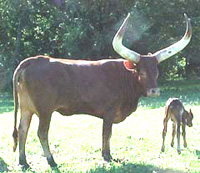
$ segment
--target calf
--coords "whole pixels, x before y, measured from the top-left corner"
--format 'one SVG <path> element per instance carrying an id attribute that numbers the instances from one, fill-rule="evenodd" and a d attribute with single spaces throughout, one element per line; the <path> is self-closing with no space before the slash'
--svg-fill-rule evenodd
<path id="1" fill-rule="evenodd" d="M 164 126 L 162 134 L 163 141 L 161 151 L 164 152 L 165 148 L 164 141 L 165 143 L 165 138 L 167 131 L 167 123 L 170 118 L 171 118 L 172 122 L 173 122 L 172 127 L 173 128 L 172 133 L 172 140 L 171 145 L 173 148 L 174 144 L 174 137 L 176 133 L 175 129 L 177 124 L 177 151 L 180 155 L 181 151 L 180 146 L 180 127 L 182 124 L 182 132 L 184 143 L 184 147 L 187 147 L 186 137 L 186 133 L 185 128 L 187 124 L 190 128 L 192 126 L 192 122 L 193 116 L 191 109 L 190 108 L 190 112 L 189 112 L 185 110 L 183 105 L 179 99 L 175 98 L 169 98 L 166 103 L 165 106 L 165 117 L 163 122 Z"/>

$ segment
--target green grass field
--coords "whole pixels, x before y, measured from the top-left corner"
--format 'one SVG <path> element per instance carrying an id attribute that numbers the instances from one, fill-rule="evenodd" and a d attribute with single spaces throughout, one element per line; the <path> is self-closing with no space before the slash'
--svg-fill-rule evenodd
<path id="1" fill-rule="evenodd" d="M 26 171 L 30 172 L 71 172 L 75 173 L 79 172 L 86 173 L 103 173 L 107 172 L 118 173 L 177 173 L 190 172 L 194 173 L 200 172 L 200 85 L 200 81 L 177 81 L 161 83 L 161 96 L 154 98 L 141 98 L 137 111 L 133 113 L 123 122 L 113 126 L 113 134 L 111 140 L 111 150 L 112 156 L 116 159 L 122 159 L 121 163 L 112 162 L 108 163 L 104 162 L 101 157 L 101 142 L 102 120 L 88 115 L 78 115 L 67 117 L 62 116 L 58 113 L 54 113 L 52 118 L 49 136 L 50 146 L 51 150 L 58 165 L 58 169 L 51 169 L 43 155 L 42 149 L 37 136 L 38 119 L 35 115 L 32 121 L 26 146 L 27 160 L 33 169 Z M 183 147 L 183 142 L 181 136 L 181 146 L 182 152 L 179 156 L 176 150 L 176 140 L 173 149 L 170 145 L 171 139 L 171 120 L 168 124 L 168 131 L 165 144 L 166 150 L 164 153 L 160 152 L 162 140 L 163 116 L 164 111 L 163 107 L 165 102 L 169 97 L 179 97 L 183 102 L 186 109 L 192 108 L 194 114 L 193 127 L 186 128 L 188 148 Z M 12 97 L 8 94 L 2 94 L 0 97 L 0 172 L 21 172 L 18 162 L 18 151 L 13 154 L 12 149 L 13 113 L 13 108 Z"/>

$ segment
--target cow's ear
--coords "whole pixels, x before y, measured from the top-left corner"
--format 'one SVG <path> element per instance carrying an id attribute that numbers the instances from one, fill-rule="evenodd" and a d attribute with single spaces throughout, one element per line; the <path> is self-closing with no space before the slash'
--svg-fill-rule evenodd
<path id="1" fill-rule="evenodd" d="M 124 65 L 127 70 L 134 70 L 136 68 L 136 64 L 133 63 L 129 61 L 124 61 Z"/>

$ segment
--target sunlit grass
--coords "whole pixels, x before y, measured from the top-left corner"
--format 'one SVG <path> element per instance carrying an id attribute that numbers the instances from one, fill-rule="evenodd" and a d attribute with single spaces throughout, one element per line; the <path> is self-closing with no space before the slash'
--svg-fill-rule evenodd
<path id="1" fill-rule="evenodd" d="M 141 98 L 137 111 L 133 113 L 123 122 L 113 126 L 113 132 L 111 140 L 111 152 L 113 157 L 117 159 L 122 159 L 121 163 L 112 162 L 108 163 L 103 162 L 101 156 L 101 144 L 102 120 L 88 115 L 78 115 L 67 117 L 62 116 L 58 113 L 54 113 L 52 119 L 49 137 L 50 145 L 51 150 L 58 165 L 59 172 L 81 172 L 96 173 L 114 172 L 118 173 L 131 172 L 150 172 L 159 173 L 163 172 L 167 173 L 176 172 L 200 172 L 200 120 L 199 116 L 200 104 L 200 85 L 199 81 L 193 81 L 186 87 L 187 82 L 180 82 L 176 83 L 162 84 L 161 91 L 161 96 L 156 98 Z M 181 139 L 181 145 L 182 153 L 178 156 L 176 149 L 176 141 L 173 149 L 170 145 L 171 139 L 171 122 L 168 123 L 168 131 L 165 144 L 167 149 L 164 153 L 160 152 L 162 139 L 163 117 L 164 110 L 163 107 L 166 100 L 172 96 L 181 98 L 186 108 L 192 108 L 194 115 L 194 126 L 186 129 L 188 148 L 184 148 L 182 138 Z M 9 102 L 8 108 L 1 112 L 0 117 L 0 172 L 18 172 L 22 170 L 18 166 L 18 151 L 15 153 L 12 152 L 12 139 L 13 121 L 12 102 L 11 97 L 2 97 L 0 99 L 2 104 Z M 38 119 L 35 115 L 32 121 L 26 146 L 27 160 L 33 169 L 27 172 L 58 172 L 58 170 L 52 170 L 47 163 L 46 159 L 43 157 L 43 153 L 37 135 Z M 10 112 L 5 111 L 10 110 Z"/>

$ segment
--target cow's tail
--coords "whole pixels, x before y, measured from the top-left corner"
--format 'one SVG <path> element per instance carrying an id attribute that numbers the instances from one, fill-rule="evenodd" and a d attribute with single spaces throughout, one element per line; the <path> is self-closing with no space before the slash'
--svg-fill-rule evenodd
<path id="1" fill-rule="evenodd" d="M 13 152 L 15 152 L 17 147 L 18 141 L 18 131 L 16 125 L 17 127 L 17 114 L 19 105 L 18 101 L 17 86 L 18 82 L 19 74 L 18 70 L 16 70 L 13 76 L 13 90 L 14 106 L 14 128 L 13 135 L 12 133 L 14 143 L 13 146 Z"/>

